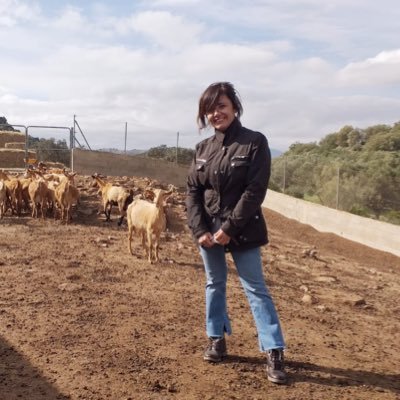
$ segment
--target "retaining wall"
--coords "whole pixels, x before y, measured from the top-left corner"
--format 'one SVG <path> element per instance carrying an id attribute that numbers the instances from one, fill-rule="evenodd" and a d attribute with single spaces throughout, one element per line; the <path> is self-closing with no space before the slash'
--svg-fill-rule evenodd
<path id="1" fill-rule="evenodd" d="M 283 194 L 268 190 L 263 206 L 302 223 L 310 225 L 322 232 L 330 232 L 351 240 L 358 242 L 373 248 L 389 252 L 400 257 L 400 226 L 362 217 L 345 212 L 333 209 L 288 196 Z"/>

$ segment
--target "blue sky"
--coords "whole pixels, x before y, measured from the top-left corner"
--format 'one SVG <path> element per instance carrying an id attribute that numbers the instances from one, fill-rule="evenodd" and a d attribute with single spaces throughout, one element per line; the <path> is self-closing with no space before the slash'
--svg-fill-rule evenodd
<path id="1" fill-rule="evenodd" d="M 315 142 L 346 125 L 362 128 L 377 124 L 391 124 L 400 121 L 400 9 L 396 0 L 334 0 L 327 2 L 316 0 L 255 0 L 250 2 L 210 0 L 84 1 L 49 1 L 0 0 L 0 114 L 13 124 L 71 126 L 75 115 L 91 147 L 96 149 L 105 147 L 124 148 L 125 122 L 128 126 L 127 149 L 144 149 L 161 145 L 175 146 L 178 131 L 180 146 L 191 147 L 212 132 L 199 133 L 195 122 L 199 96 L 209 84 L 220 80 L 233 82 L 241 96 L 244 108 L 242 123 L 249 128 L 263 132 L 268 138 L 272 148 L 285 150 L 294 142 Z M 35 136 L 65 138 L 65 131 L 39 130 L 31 132 Z"/>

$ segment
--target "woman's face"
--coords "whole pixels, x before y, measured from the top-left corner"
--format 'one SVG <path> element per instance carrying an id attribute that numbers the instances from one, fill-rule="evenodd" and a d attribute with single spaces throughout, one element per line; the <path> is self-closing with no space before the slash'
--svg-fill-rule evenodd
<path id="1" fill-rule="evenodd" d="M 235 110 L 231 101 L 226 95 L 221 95 L 218 100 L 216 107 L 208 113 L 206 116 L 210 124 L 217 130 L 223 132 L 230 126 L 235 117 Z"/>

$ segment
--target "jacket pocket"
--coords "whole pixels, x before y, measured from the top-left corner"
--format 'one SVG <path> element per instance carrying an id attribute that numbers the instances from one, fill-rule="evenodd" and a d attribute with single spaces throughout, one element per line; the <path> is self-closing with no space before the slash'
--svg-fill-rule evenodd
<path id="1" fill-rule="evenodd" d="M 249 156 L 245 155 L 239 155 L 237 156 L 233 156 L 230 161 L 230 166 L 234 168 L 250 166 L 250 160 Z"/>
<path id="2" fill-rule="evenodd" d="M 196 162 L 196 171 L 204 171 L 207 160 L 203 159 L 197 159 Z"/>
<path id="3" fill-rule="evenodd" d="M 230 159 L 230 176 L 231 180 L 239 185 L 241 185 L 244 181 L 246 177 L 248 169 L 250 165 L 250 160 L 248 156 L 235 156 Z"/>
<path id="4" fill-rule="evenodd" d="M 257 212 L 250 220 L 243 229 L 241 233 L 236 238 L 239 244 L 260 243 L 264 242 L 267 236 L 267 230 L 265 220 L 261 212 Z"/>

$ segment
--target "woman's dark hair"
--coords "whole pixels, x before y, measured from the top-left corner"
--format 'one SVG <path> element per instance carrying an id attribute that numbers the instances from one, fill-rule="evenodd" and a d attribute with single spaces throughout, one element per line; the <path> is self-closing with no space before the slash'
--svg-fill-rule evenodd
<path id="1" fill-rule="evenodd" d="M 214 110 L 216 106 L 221 95 L 225 95 L 229 98 L 233 105 L 233 107 L 237 114 L 237 118 L 239 119 L 243 112 L 243 109 L 239 95 L 235 89 L 232 83 L 228 82 L 217 82 L 210 85 L 203 93 L 200 98 L 197 119 L 198 126 L 202 129 L 208 125 L 208 121 L 206 115 Z"/>

